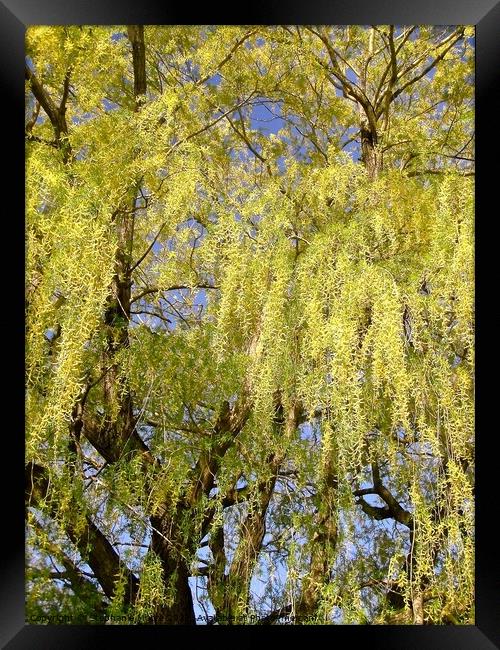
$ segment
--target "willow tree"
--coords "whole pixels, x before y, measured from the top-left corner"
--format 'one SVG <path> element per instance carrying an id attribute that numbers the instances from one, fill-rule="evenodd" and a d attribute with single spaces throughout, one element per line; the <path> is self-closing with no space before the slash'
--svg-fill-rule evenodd
<path id="1" fill-rule="evenodd" d="M 26 412 L 27 612 L 30 621 L 193 624 L 200 619 L 213 623 L 473 623 L 473 31 L 465 27 L 323 26 L 93 27 L 29 27 L 26 66 L 27 239 L 26 300 Z"/>

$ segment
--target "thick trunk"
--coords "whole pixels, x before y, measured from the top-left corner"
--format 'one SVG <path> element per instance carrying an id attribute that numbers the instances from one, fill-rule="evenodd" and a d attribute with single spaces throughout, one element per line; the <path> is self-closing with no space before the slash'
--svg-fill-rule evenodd
<path id="1" fill-rule="evenodd" d="M 124 453 L 128 448 L 138 446 L 133 437 L 135 425 L 131 395 L 125 379 L 121 376 L 120 369 L 115 357 L 120 350 L 129 346 L 129 325 L 131 292 L 130 261 L 127 252 L 131 249 L 132 239 L 132 217 L 124 210 L 119 210 L 113 216 L 118 236 L 118 244 L 115 256 L 115 271 L 104 316 L 104 322 L 106 337 L 106 346 L 103 354 L 102 363 L 104 398 L 108 407 L 107 422 L 102 432 L 100 446 L 109 448 L 108 454 Z M 134 196 L 129 199 L 132 204 L 135 197 L 135 189 Z"/>
<path id="2" fill-rule="evenodd" d="M 331 571 L 333 566 L 338 540 L 337 507 L 337 478 L 330 474 L 325 480 L 320 489 L 319 497 L 320 501 L 317 516 L 315 531 L 310 544 L 311 548 L 311 557 L 309 571 L 304 581 L 301 598 L 296 610 L 298 618 L 321 617 L 322 590 L 331 581 Z"/>
<path id="3" fill-rule="evenodd" d="M 218 618 L 222 624 L 232 624 L 245 623 L 250 597 L 250 584 L 260 551 L 266 530 L 265 520 L 269 503 L 273 493 L 279 467 L 283 459 L 274 457 L 269 461 L 272 473 L 271 479 L 258 483 L 258 504 L 249 504 L 250 511 L 240 528 L 240 540 L 228 574 L 225 580 L 225 590 L 222 609 L 217 612 Z"/>
<path id="4" fill-rule="evenodd" d="M 128 25 L 128 36 L 132 46 L 134 77 L 134 95 L 136 99 L 136 110 L 140 105 L 140 97 L 146 93 L 147 85 L 145 48 L 144 35 L 144 27 L 141 25 Z"/>
<path id="5" fill-rule="evenodd" d="M 328 612 L 322 612 L 323 590 L 331 582 L 331 574 L 337 550 L 338 540 L 338 479 L 336 462 L 337 452 L 335 441 L 332 439 L 331 448 L 328 444 L 328 452 L 325 456 L 315 501 L 317 510 L 312 537 L 309 543 L 310 557 L 309 571 L 302 584 L 302 592 L 296 608 L 296 613 L 299 619 L 310 618 L 323 619 Z"/>
<path id="6" fill-rule="evenodd" d="M 361 119 L 361 126 L 360 130 L 361 136 L 361 144 L 362 160 L 370 178 L 375 179 L 379 174 L 382 169 L 382 153 L 377 149 L 378 137 L 376 129 L 370 125 L 368 119 Z"/>
<path id="7" fill-rule="evenodd" d="M 190 575 L 189 558 L 192 551 L 192 542 L 195 533 L 191 529 L 192 522 L 189 511 L 180 504 L 176 508 L 151 517 L 153 532 L 150 550 L 160 558 L 162 566 L 165 592 L 165 602 L 158 605 L 150 623 L 156 624 L 177 625 L 195 625 L 195 616 L 191 591 L 188 579 Z"/>
<path id="8" fill-rule="evenodd" d="M 424 625 L 424 616 L 423 595 L 422 593 L 418 593 L 418 594 L 414 596 L 412 603 L 413 617 L 413 623 L 417 625 Z"/>
<path id="9" fill-rule="evenodd" d="M 237 624 L 246 622 L 250 600 L 250 585 L 266 532 L 266 518 L 268 509 L 274 490 L 279 470 L 286 457 L 287 451 L 286 447 L 277 453 L 271 453 L 266 460 L 267 475 L 260 480 L 255 487 L 255 495 L 248 500 L 248 512 L 239 529 L 239 542 L 229 569 L 228 575 L 223 575 L 223 562 L 225 558 L 223 547 L 223 532 L 215 531 L 213 547 L 215 564 L 209 585 L 213 585 L 210 594 L 216 609 L 218 621 L 223 624 Z M 300 408 L 295 404 L 290 407 L 286 419 L 283 416 L 281 403 L 278 394 L 275 424 L 278 434 L 283 431 L 285 441 L 290 442 L 297 427 Z M 223 578 L 223 595 L 217 581 L 217 576 Z"/>

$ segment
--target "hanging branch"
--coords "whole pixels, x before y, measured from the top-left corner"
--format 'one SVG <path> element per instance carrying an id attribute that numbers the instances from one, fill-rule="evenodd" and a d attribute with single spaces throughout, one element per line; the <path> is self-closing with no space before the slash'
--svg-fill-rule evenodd
<path id="1" fill-rule="evenodd" d="M 69 510 L 70 518 L 63 521 L 63 525 L 69 538 L 78 548 L 82 556 L 88 563 L 102 587 L 105 594 L 111 599 L 114 595 L 118 576 L 123 572 L 126 577 L 128 587 L 124 593 L 125 604 L 130 605 L 134 603 L 138 593 L 139 583 L 137 578 L 123 563 L 118 554 L 100 529 L 94 524 L 89 515 L 85 515 L 85 525 L 82 532 L 72 519 L 71 513 L 76 516 L 82 505 L 74 502 Z M 44 511 L 46 506 L 51 516 L 60 520 L 57 502 L 48 499 L 50 482 L 47 470 L 34 462 L 30 462 L 25 469 L 25 506 L 39 508 Z"/>

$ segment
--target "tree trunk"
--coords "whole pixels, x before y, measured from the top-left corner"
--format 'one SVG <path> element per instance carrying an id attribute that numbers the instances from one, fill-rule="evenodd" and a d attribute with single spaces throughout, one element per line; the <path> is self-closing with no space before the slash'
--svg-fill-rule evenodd
<path id="1" fill-rule="evenodd" d="M 233 624 L 244 623 L 243 618 L 247 615 L 250 596 L 250 584 L 257 560 L 266 531 L 265 520 L 269 503 L 273 493 L 279 467 L 283 459 L 273 456 L 268 460 L 272 474 L 269 479 L 259 482 L 257 489 L 257 503 L 249 503 L 249 512 L 240 528 L 240 540 L 225 583 L 225 592 L 222 612 L 217 612 L 223 623 Z"/>
<path id="2" fill-rule="evenodd" d="M 378 138 L 376 128 L 371 126 L 367 118 L 363 115 L 361 119 L 361 125 L 360 129 L 361 137 L 361 142 L 362 160 L 370 178 L 375 179 L 379 174 L 382 168 L 382 154 L 377 150 Z"/>
<path id="3" fill-rule="evenodd" d="M 190 513 L 180 504 L 175 508 L 165 509 L 163 514 L 152 516 L 150 520 L 153 527 L 153 533 L 150 548 L 160 559 L 162 565 L 166 602 L 158 605 L 150 623 L 154 624 L 177 625 L 195 625 L 195 616 L 191 591 L 188 579 L 190 575 L 189 557 L 192 551 L 193 532 L 190 528 Z"/>
<path id="4" fill-rule="evenodd" d="M 331 580 L 330 576 L 338 542 L 337 503 L 336 499 L 338 483 L 337 478 L 330 469 L 322 482 L 319 489 L 317 497 L 319 501 L 317 515 L 316 530 L 311 541 L 311 559 L 308 573 L 304 580 L 301 597 L 295 613 L 301 619 L 321 616 L 322 590 Z"/>
<path id="5" fill-rule="evenodd" d="M 250 601 L 250 585 L 266 532 L 266 518 L 269 504 L 273 495 L 279 470 L 286 457 L 286 443 L 285 448 L 277 453 L 270 453 L 266 460 L 267 475 L 257 482 L 254 496 L 248 500 L 248 510 L 239 530 L 240 538 L 228 574 L 224 576 L 224 566 L 225 560 L 223 531 L 219 530 L 214 531 L 211 547 L 214 555 L 215 563 L 209 579 L 210 594 L 215 607 L 218 620 L 224 624 L 232 624 L 245 623 Z M 277 395 L 276 414 L 281 413 L 275 419 L 276 435 L 282 432 L 286 441 L 290 441 L 297 427 L 300 408 L 295 403 L 290 406 L 286 418 L 283 418 L 281 400 Z M 223 592 L 221 595 L 220 580 L 222 576 Z"/>

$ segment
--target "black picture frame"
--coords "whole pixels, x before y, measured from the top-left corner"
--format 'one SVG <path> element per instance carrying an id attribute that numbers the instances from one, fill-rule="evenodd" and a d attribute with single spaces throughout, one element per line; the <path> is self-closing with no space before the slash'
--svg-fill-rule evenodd
<path id="1" fill-rule="evenodd" d="M 243 636 L 239 627 L 180 628 L 117 626 L 41 626 L 24 624 L 24 538 L 23 475 L 24 453 L 22 381 L 24 331 L 21 324 L 24 274 L 22 250 L 24 246 L 24 220 L 21 215 L 24 193 L 24 149 L 21 141 L 24 131 L 24 37 L 26 26 L 40 24 L 223 24 L 464 24 L 476 26 L 476 298 L 476 368 L 476 423 L 477 473 L 476 626 L 360 626 L 298 627 L 314 636 L 318 629 L 334 641 L 344 637 L 348 643 L 387 650 L 435 649 L 466 650 L 490 650 L 500 647 L 500 591 L 498 539 L 493 531 L 498 515 L 496 483 L 499 462 L 494 450 L 495 416 L 490 410 L 496 403 L 487 393 L 495 390 L 494 366 L 496 349 L 493 328 L 499 324 L 496 295 L 488 287 L 495 289 L 495 239 L 492 235 L 498 211 L 495 204 L 500 177 L 498 159 L 500 123 L 500 3 L 496 0 L 421 0 L 417 2 L 410 0 L 345 0 L 298 2 L 253 2 L 242 17 L 236 14 L 237 4 L 227 7 L 216 5 L 202 7 L 157 5 L 150 0 L 140 2 L 128 1 L 4 0 L 0 4 L 0 72 L 3 107 L 7 109 L 2 138 L 4 157 L 4 226 L 10 230 L 7 247 L 13 259 L 5 263 L 4 288 L 9 290 L 8 317 L 0 318 L 5 352 L 14 350 L 14 362 L 5 365 L 3 376 L 7 376 L 3 426 L 6 445 L 4 465 L 12 466 L 14 478 L 3 471 L 2 514 L 3 536 L 8 546 L 0 558 L 2 569 L 0 585 L 0 644 L 6 648 L 82 648 L 103 647 L 123 639 L 132 643 L 164 643 L 184 647 L 202 638 L 204 642 L 240 644 L 254 635 L 266 634 L 267 642 L 287 643 L 298 630 L 293 626 L 279 626 L 280 633 L 273 628 L 246 627 Z M 9 132 L 13 137 L 12 146 L 4 145 Z"/>

